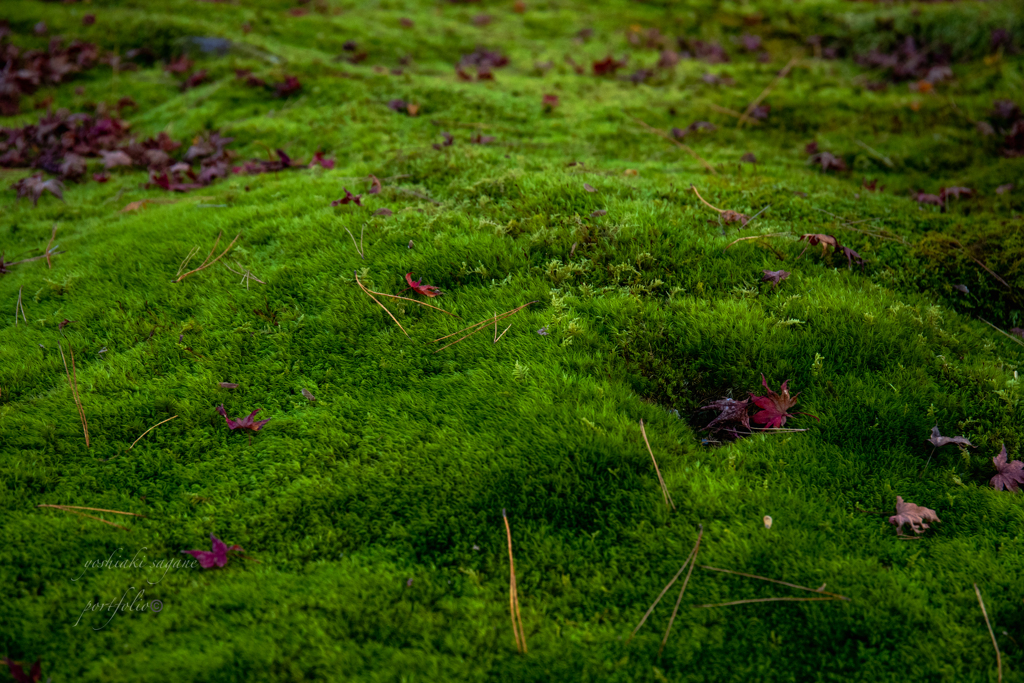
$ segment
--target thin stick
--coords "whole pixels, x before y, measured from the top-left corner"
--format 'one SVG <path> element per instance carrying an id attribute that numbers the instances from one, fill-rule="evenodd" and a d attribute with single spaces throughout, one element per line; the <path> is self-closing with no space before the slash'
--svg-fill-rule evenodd
<path id="1" fill-rule="evenodd" d="M 990 623 L 980 590 L 975 582 L 974 588 L 988 628 L 996 654 L 997 664 L 997 670 L 998 682 L 1002 683 L 1001 655 Z"/>
<path id="2" fill-rule="evenodd" d="M 736 571 L 732 570 L 724 569 L 701 565 L 702 569 L 721 572 L 775 583 L 807 591 L 831 596 L 837 599 L 850 600 L 848 597 L 833 593 L 822 591 L 815 589 L 765 577 Z"/>
<path id="3" fill-rule="evenodd" d="M 758 217 L 767 210 L 771 207 L 771 205 L 767 205 L 759 211 L 753 216 L 749 218 L 745 224 L 743 224 L 743 227 L 746 227 Z"/>
<path id="4" fill-rule="evenodd" d="M 652 605 L 648 609 L 644 616 L 627 639 L 626 643 L 630 642 L 649 617 L 661 599 L 674 584 L 690 562 L 695 557 L 697 545 L 695 545 L 679 570 L 669 583 L 663 589 Z M 698 544 L 702 535 L 703 527 L 699 524 Z"/>
<path id="5" fill-rule="evenodd" d="M 743 116 L 740 112 L 712 103 L 706 103 L 710 108 L 717 112 L 731 116 L 738 119 Z M 749 119 L 747 121 L 756 125 L 761 125 L 761 122 L 756 119 Z"/>
<path id="6" fill-rule="evenodd" d="M 71 388 L 74 401 L 78 410 L 82 424 L 87 448 L 90 447 L 90 443 L 86 419 L 83 407 L 77 391 L 77 383 L 76 374 L 74 381 L 72 380 L 74 368 L 73 352 L 69 343 L 69 352 L 72 356 L 72 372 L 68 372 L 67 363 L 62 348 L 61 344 L 58 344 L 68 379 L 69 387 Z"/>
<path id="7" fill-rule="evenodd" d="M 52 269 L 52 264 L 50 258 L 50 248 L 55 238 L 57 230 L 57 224 L 54 224 L 52 233 L 51 237 L 44 252 L 44 255 L 47 261 L 48 269 Z"/>
<path id="8" fill-rule="evenodd" d="M 435 354 L 483 330 L 490 319 L 485 320 L 457 332 L 435 340 L 434 341 L 439 341 L 455 335 L 468 329 L 477 328 L 468 334 L 436 350 Z M 537 302 L 530 302 L 517 308 L 502 314 L 497 317 L 501 320 L 514 314 L 523 308 Z"/>
<path id="9" fill-rule="evenodd" d="M 220 239 L 220 233 L 211 251 L 206 260 L 197 268 L 187 272 L 180 276 L 172 282 L 176 283 L 181 281 L 193 273 L 200 271 L 214 264 L 222 258 L 232 248 L 239 238 L 241 233 L 239 232 L 236 236 L 220 255 L 215 258 L 211 261 L 208 260 L 212 255 Z"/>
<path id="10" fill-rule="evenodd" d="M 145 517 L 145 515 L 134 513 L 114 510 L 70 505 L 40 505 L 37 507 L 56 507 L 62 509 L 73 509 L 97 511 L 125 515 L 129 515 L 139 517 Z"/>
<path id="11" fill-rule="evenodd" d="M 671 506 L 672 510 L 677 509 L 672 500 L 655 458 L 647 437 L 643 420 L 641 419 L 639 423 L 640 427 L 645 443 L 650 454 L 662 489 L 664 499 L 667 507 Z"/>
<path id="12" fill-rule="evenodd" d="M 961 249 L 965 254 L 1001 283 L 1009 289 L 1013 289 L 1010 285 L 998 275 L 991 270 L 978 259 L 968 252 L 966 248 L 957 240 L 953 240 Z"/>
<path id="13" fill-rule="evenodd" d="M 178 270 L 175 276 L 177 277 L 185 267 L 198 251 L 199 249 L 198 245 L 195 245 L 180 265 Z"/>
<path id="14" fill-rule="evenodd" d="M 1019 344 L 1024 345 L 1024 341 L 1015 337 L 1004 331 L 994 325 L 983 319 L 979 318 L 983 322 L 984 322 L 994 329 L 998 331 L 1005 336 L 1009 338 Z"/>
<path id="15" fill-rule="evenodd" d="M 15 319 L 16 326 L 18 326 L 18 314 L 20 309 L 23 320 L 27 323 L 27 316 L 26 318 L 22 300 L 22 292 L 23 286 L 19 288 L 19 292 L 18 299 L 16 304 Z"/>
<path id="16" fill-rule="evenodd" d="M 789 235 L 791 233 L 770 233 L 772 234 L 761 235 L 757 235 L 738 238 L 727 245 L 722 249 L 726 249 L 739 242 L 749 240 L 772 237 Z"/>
<path id="17" fill-rule="evenodd" d="M 54 255 L 60 255 L 66 252 L 55 251 L 59 245 L 57 245 L 47 253 L 33 257 L 23 259 L 13 262 L 4 262 L 2 266 L 12 266 L 36 261 Z"/>
<path id="18" fill-rule="evenodd" d="M 699 161 L 709 171 L 714 175 L 718 175 L 714 168 L 694 150 L 689 146 L 680 142 L 661 130 L 653 127 L 649 125 L 645 122 L 638 118 L 633 117 L 634 120 L 646 129 L 651 132 L 662 137 L 685 151 Z"/>
<path id="19" fill-rule="evenodd" d="M 378 292 L 371 290 L 367 290 L 372 294 L 408 301 L 436 310 L 443 312 L 454 317 L 459 317 L 454 314 L 449 312 L 444 309 L 434 306 L 418 300 L 396 295 Z"/>
<path id="20" fill-rule="evenodd" d="M 461 333 L 461 332 L 485 325 L 491 322 L 493 318 L 488 318 L 461 329 L 450 334 L 434 340 L 435 342 L 443 340 Z M 532 301 L 497 316 L 498 320 L 502 320 L 525 307 L 538 302 L 536 301 Z"/>
<path id="21" fill-rule="evenodd" d="M 40 505 L 36 507 L 49 507 L 59 509 L 66 512 L 93 519 L 117 528 L 125 530 L 129 530 L 128 528 L 101 518 L 74 510 L 63 506 L 53 505 Z"/>
<path id="22" fill-rule="evenodd" d="M 682 598 L 695 565 L 695 559 L 698 553 L 702 535 L 702 526 L 692 554 L 694 560 L 691 564 L 685 580 L 681 589 L 676 603 L 670 619 L 669 624 L 659 650 L 659 658 L 666 644 L 681 602 Z"/>
<path id="23" fill-rule="evenodd" d="M 715 207 L 702 198 L 699 192 L 695 186 L 691 184 L 691 188 L 700 201 L 708 207 L 720 214 L 724 213 L 725 210 Z"/>
<path id="24" fill-rule="evenodd" d="M 527 648 L 525 638 L 525 633 L 522 626 L 519 610 L 518 592 L 517 588 L 512 551 L 512 541 L 510 528 L 506 511 L 504 507 L 502 512 L 507 534 L 510 563 L 510 613 L 512 621 L 513 631 L 516 642 L 517 650 L 521 653 L 527 652 Z"/>
<path id="25" fill-rule="evenodd" d="M 359 281 L 358 276 L 354 271 L 355 280 L 361 289 L 379 306 L 383 309 L 407 336 L 411 336 L 400 323 L 382 303 L 374 297 L 366 287 Z"/>
<path id="26" fill-rule="evenodd" d="M 854 141 L 867 151 L 885 163 L 890 168 L 894 168 L 894 164 L 889 157 L 887 157 L 858 139 Z"/>
<path id="27" fill-rule="evenodd" d="M 363 231 L 365 228 L 365 223 L 361 232 L 360 241 L 358 245 L 356 244 L 353 233 L 349 230 L 348 226 L 344 229 L 349 233 L 355 247 L 362 260 L 365 260 L 365 256 L 364 252 L 362 248 L 363 235 Z"/>
<path id="28" fill-rule="evenodd" d="M 131 450 L 135 444 L 156 427 L 178 417 L 178 415 L 166 419 L 152 426 L 136 439 L 127 450 Z"/>
<path id="29" fill-rule="evenodd" d="M 768 85 L 756 99 L 749 104 L 737 123 L 737 127 L 742 127 L 744 123 L 750 120 L 750 115 L 753 111 L 788 74 L 795 64 L 799 62 L 800 57 L 794 57 L 789 62 L 770 84 Z"/>
<path id="30" fill-rule="evenodd" d="M 835 601 L 837 598 L 812 598 L 790 597 L 778 597 L 774 598 L 768 598 L 741 600 L 723 603 L 708 604 L 696 605 L 695 608 L 706 608 L 730 606 L 744 604 L 767 602 L 782 601 Z"/>

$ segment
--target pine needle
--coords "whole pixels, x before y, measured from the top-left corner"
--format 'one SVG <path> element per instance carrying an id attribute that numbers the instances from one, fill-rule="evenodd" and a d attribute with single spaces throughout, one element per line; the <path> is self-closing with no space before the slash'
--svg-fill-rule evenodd
<path id="1" fill-rule="evenodd" d="M 47 262 L 48 269 L 52 269 L 52 264 L 50 258 L 50 248 L 55 238 L 57 230 L 57 224 L 54 224 L 52 232 L 51 237 L 44 252 L 45 257 Z"/>
<path id="2" fill-rule="evenodd" d="M 645 443 L 650 454 L 662 489 L 664 499 L 667 507 L 671 507 L 674 511 L 677 508 L 672 500 L 665 481 L 664 481 L 647 437 L 643 420 L 641 419 L 639 423 L 640 427 Z"/>
<path id="3" fill-rule="evenodd" d="M 386 312 L 407 337 L 409 334 L 401 324 L 387 308 L 378 300 L 370 292 L 359 280 L 358 275 L 354 272 L 355 281 L 360 288 L 379 306 Z"/>
<path id="4" fill-rule="evenodd" d="M 365 228 L 365 224 L 362 226 L 360 240 L 357 245 L 353 234 L 347 226 L 345 229 L 349 234 L 352 239 L 354 245 L 356 249 L 362 260 L 365 260 L 365 255 L 363 247 L 363 236 Z"/>
<path id="5" fill-rule="evenodd" d="M 488 317 L 481 321 L 463 329 L 440 338 L 433 340 L 436 342 L 443 340 L 469 330 L 473 330 L 457 340 L 446 345 L 435 351 L 437 353 L 485 329 L 495 318 L 495 317 Z M 502 320 L 513 315 L 524 308 L 538 301 L 531 301 L 507 312 L 497 315 L 495 320 Z"/>
<path id="6" fill-rule="evenodd" d="M 987 613 L 980 590 L 975 582 L 974 587 L 987 627 L 989 631 L 996 654 L 998 683 L 1002 683 L 1001 655 Z"/>
<path id="7" fill-rule="evenodd" d="M 757 98 L 749 104 L 737 123 L 737 127 L 742 127 L 747 121 L 751 120 L 750 115 L 754 110 L 788 74 L 793 67 L 799 62 L 800 57 L 793 57 L 771 83 L 767 86 Z"/>
<path id="8" fill-rule="evenodd" d="M 638 118 L 634 117 L 632 119 L 642 126 L 650 132 L 660 136 L 682 149 L 699 161 L 704 167 L 714 175 L 718 175 L 716 170 L 711 165 L 689 146 L 678 141 L 662 130 L 655 128 Z"/>
<path id="9" fill-rule="evenodd" d="M 727 249 L 738 242 L 763 238 L 773 237 L 780 236 L 788 235 L 791 233 L 772 233 L 770 234 L 749 236 L 740 238 L 738 238 L 724 247 L 723 249 Z"/>
<path id="10" fill-rule="evenodd" d="M 127 450 L 131 450 L 135 444 L 156 427 L 178 417 L 178 415 L 175 415 L 160 422 L 152 426 L 136 439 Z"/>
<path id="11" fill-rule="evenodd" d="M 775 597 L 773 598 L 766 598 L 741 600 L 723 603 L 696 605 L 695 608 L 708 608 L 730 606 L 744 604 L 783 601 L 835 601 L 838 599 L 829 597 L 821 598 L 785 597 Z"/>
<path id="12" fill-rule="evenodd" d="M 802 590 L 831 596 L 836 599 L 849 600 L 851 599 L 841 595 L 807 587 L 783 581 L 746 573 L 730 570 L 701 565 L 701 569 L 726 573 L 775 583 Z"/>
<path id="13" fill-rule="evenodd" d="M 719 213 L 720 214 L 724 213 L 725 210 L 717 208 L 709 203 L 701 196 L 699 192 L 695 186 L 691 184 L 691 188 L 700 201 L 709 208 Z"/>
<path id="14" fill-rule="evenodd" d="M 106 509 L 95 508 L 82 506 L 66 505 L 40 505 L 37 507 L 56 507 L 62 509 L 72 509 L 96 511 L 103 512 L 140 517 L 146 517 L 143 514 L 128 512 Z"/>
<path id="15" fill-rule="evenodd" d="M 1007 337 L 1019 344 L 1024 345 L 1024 341 L 1013 336 L 997 327 L 991 323 L 986 320 L 979 318 L 980 320 Z"/>
<path id="16" fill-rule="evenodd" d="M 419 300 L 392 294 L 383 293 L 367 289 L 368 292 L 374 295 L 382 296 L 407 301 L 442 312 L 457 318 L 458 316 L 446 310 Z"/>
<path id="17" fill-rule="evenodd" d="M 699 551 L 702 535 L 702 526 L 692 553 L 693 562 L 691 562 L 687 575 L 679 594 L 666 631 L 658 653 L 660 657 L 666 644 L 676 617 L 683 595 L 684 594 L 694 566 L 696 557 Z"/>
<path id="18" fill-rule="evenodd" d="M 520 653 L 527 653 L 527 648 L 525 637 L 525 633 L 521 621 L 517 585 L 516 581 L 512 551 L 512 537 L 506 511 L 504 507 L 502 512 L 507 534 L 510 565 L 510 611 L 514 636 L 516 641 L 517 649 Z"/>
<path id="19" fill-rule="evenodd" d="M 241 235 L 240 231 L 236 236 L 220 255 L 210 260 L 214 253 L 223 233 L 219 233 L 210 252 L 200 266 L 179 276 L 176 280 L 172 281 L 174 284 L 180 282 L 190 275 L 200 271 L 214 264 L 227 254 L 237 241 Z"/>
<path id="20" fill-rule="evenodd" d="M 66 506 L 54 505 L 39 505 L 36 507 L 46 507 L 58 509 L 73 514 L 96 520 L 123 530 L 129 530 L 128 528 L 109 521 L 93 515 L 77 511 Z"/>
<path id="21" fill-rule="evenodd" d="M 23 287 L 19 287 L 19 292 L 18 299 L 16 304 L 15 319 L 15 323 L 18 327 L 18 315 L 20 310 L 23 320 L 27 323 L 27 316 L 26 318 L 22 300 L 22 291 Z"/>
<path id="22" fill-rule="evenodd" d="M 641 620 L 627 639 L 626 643 L 630 642 L 646 621 L 662 598 L 678 579 L 686 568 L 695 557 L 697 546 L 696 544 L 679 570 L 669 583 L 663 589 L 652 605 L 648 609 Z M 703 528 L 701 524 L 699 527 L 698 544 L 702 536 Z"/>
<path id="23" fill-rule="evenodd" d="M 179 268 L 175 275 L 177 277 L 199 250 L 199 246 L 194 246 L 186 257 L 179 266 Z"/>
<path id="24" fill-rule="evenodd" d="M 90 442 L 86 418 L 77 388 L 77 379 L 75 369 L 73 351 L 69 341 L 69 353 L 72 359 L 72 365 L 71 372 L 68 372 L 67 363 L 60 343 L 57 344 L 60 351 L 68 379 L 69 386 L 72 390 L 73 399 L 78 410 L 82 424 L 87 448 L 90 447 Z"/>

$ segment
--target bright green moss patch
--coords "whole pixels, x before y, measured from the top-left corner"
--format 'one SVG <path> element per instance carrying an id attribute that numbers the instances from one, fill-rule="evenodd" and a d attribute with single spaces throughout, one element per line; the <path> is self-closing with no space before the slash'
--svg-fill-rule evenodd
<path id="1" fill-rule="evenodd" d="M 146 173 L 115 168 L 108 183 L 67 183 L 63 203 L 47 195 L 35 207 L 3 188 L 0 247 L 10 261 L 42 254 L 56 223 L 60 256 L 11 267 L 0 286 L 0 469 L 4 538 L 0 561 L 0 655 L 42 665 L 54 681 L 528 680 L 705 681 L 986 681 L 995 679 L 995 655 L 972 585 L 980 585 L 1002 654 L 1003 681 L 1024 680 L 1024 497 L 989 487 L 1000 445 L 1022 459 L 1022 345 L 998 331 L 1022 326 L 1024 160 L 1003 155 L 1005 134 L 982 135 L 995 99 L 1020 97 L 1024 62 L 1015 50 L 991 47 L 993 28 L 1022 50 L 1022 12 L 1013 2 L 882 5 L 824 0 L 794 4 L 529 2 L 521 15 L 509 3 L 313 2 L 297 17 L 281 2 L 211 5 L 184 0 L 59 5 L 19 0 L 2 5 L 18 46 L 46 46 L 31 28 L 44 17 L 51 33 L 97 41 L 105 49 L 150 48 L 157 61 L 115 74 L 101 66 L 29 96 L 3 127 L 31 124 L 44 97 L 75 112 L 129 95 L 139 106 L 124 113 L 140 137 L 164 132 L 187 143 L 208 130 L 233 138 L 240 162 L 280 148 L 297 160 L 323 150 L 337 166 L 228 177 L 183 195 L 145 187 Z M 733 443 L 705 443 L 709 401 L 761 392 L 761 375 L 800 394 L 790 432 L 757 434 Z M 656 656 L 676 592 L 670 592 L 632 643 L 624 640 L 692 548 L 699 523 L 705 527 L 699 562 L 848 595 L 850 602 L 760 603 L 702 610 L 697 605 L 791 595 L 798 590 L 695 569 L 663 656 Z M 880 76 L 852 59 L 872 48 L 887 50 L 906 38 L 947 47 L 955 77 L 922 94 L 902 82 L 871 90 Z M 732 61 L 713 65 L 687 59 L 641 83 L 591 75 L 592 60 L 631 55 L 620 77 L 657 63 L 661 50 L 629 42 L 631 24 L 668 36 L 721 41 Z M 162 66 L 196 35 L 234 40 L 227 56 L 193 55 L 212 81 L 183 93 Z M 509 511 L 528 655 L 517 655 L 508 617 L 508 548 L 500 511 Z M 445 290 L 431 301 L 458 319 L 403 300 L 384 301 L 409 337 L 356 284 L 408 297 L 405 273 Z M 888 521 L 897 497 L 935 510 L 941 520 L 919 540 L 900 539 Z M 168 567 L 185 549 L 208 548 L 211 532 L 260 562 L 234 557 L 224 569 Z M 491 81 L 459 81 L 453 64 L 480 45 L 510 56 Z M 743 111 L 793 55 L 804 58 L 767 98 L 769 118 L 741 129 L 721 107 Z M 441 352 L 437 339 L 531 301 L 497 344 L 491 327 Z M 633 121 L 665 129 L 708 120 L 718 129 L 684 139 L 716 172 Z M 844 257 L 797 240 L 802 233 L 832 233 L 868 262 L 850 270 Z M 87 449 L 58 346 L 71 347 L 92 446 Z M 171 283 L 191 249 L 195 268 L 221 234 L 221 248 L 241 234 L 221 263 Z M 298 75 L 303 90 L 282 100 L 235 77 L 244 68 L 271 83 Z M 269 423 L 253 436 L 228 430 L 218 404 L 233 418 L 259 408 Z M 90 512 L 130 528 L 128 532 L 41 504 L 133 511 L 144 519 Z M 917 204 L 911 195 L 958 185 L 976 190 L 944 207 Z M 637 424 L 641 418 L 678 510 L 668 512 Z M 689 191 L 692 183 L 712 205 L 760 217 L 745 227 L 723 223 Z M 925 440 L 933 424 L 978 446 L 933 451 Z M 812 140 L 850 166 L 839 174 L 806 163 Z M 769 63 L 745 53 L 730 39 L 748 31 L 762 36 Z M 360 64 L 335 59 L 349 40 L 369 54 Z M 133 568 L 89 568 L 86 563 L 135 559 Z M 394 98 L 419 105 L 416 117 L 387 107 Z M 781 269 L 791 274 L 774 289 L 761 272 Z M 838 58 L 813 57 L 812 34 Z M 364 203 L 330 207 L 348 188 Z M 28 322 L 9 319 L 20 291 Z M 734 78 L 735 86 L 708 84 L 705 73 Z M 5 187 L 30 172 L 3 169 Z M 369 194 L 369 173 L 384 180 L 381 193 Z M 577 76 L 564 55 L 587 67 Z"/>

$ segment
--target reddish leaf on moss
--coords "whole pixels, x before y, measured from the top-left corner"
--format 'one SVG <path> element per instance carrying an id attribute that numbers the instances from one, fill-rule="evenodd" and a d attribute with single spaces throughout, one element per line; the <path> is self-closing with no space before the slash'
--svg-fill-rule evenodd
<path id="1" fill-rule="evenodd" d="M 774 271 L 764 270 L 762 281 L 767 281 L 772 283 L 773 289 L 776 288 L 780 281 L 786 279 L 790 274 L 789 272 L 782 270 Z"/>
<path id="2" fill-rule="evenodd" d="M 302 87 L 297 77 L 293 76 L 286 76 L 285 81 L 274 85 L 276 96 L 282 98 L 289 96 L 299 91 Z"/>
<path id="3" fill-rule="evenodd" d="M 902 528 L 904 524 L 909 525 L 912 531 L 918 534 L 929 528 L 927 521 L 941 522 L 934 510 L 903 501 L 902 497 L 898 495 L 896 505 L 896 515 L 889 517 L 889 522 L 897 526 L 897 534 L 902 536 Z"/>
<path id="4" fill-rule="evenodd" d="M 21 665 L 7 657 L 2 660 L 2 662 L 7 665 L 14 680 L 18 683 L 37 683 L 41 678 L 41 663 L 38 658 L 32 666 L 28 674 L 26 674 Z"/>
<path id="5" fill-rule="evenodd" d="M 750 430 L 749 415 L 750 400 L 746 399 L 740 401 L 730 398 L 726 398 L 712 402 L 701 409 L 721 411 L 719 415 L 703 429 L 711 431 L 718 431 L 725 430 L 735 432 L 735 424 Z"/>
<path id="6" fill-rule="evenodd" d="M 372 183 L 370 189 L 368 190 L 368 194 L 377 194 L 381 192 L 382 186 L 381 181 L 375 176 L 371 174 L 369 177 Z"/>
<path id="7" fill-rule="evenodd" d="M 12 185 L 11 188 L 17 190 L 17 199 L 24 197 L 31 197 L 33 205 L 37 205 L 39 199 L 45 191 L 52 194 L 63 201 L 63 185 L 59 180 L 55 178 L 44 181 L 42 174 L 36 174 L 30 177 L 25 178 Z"/>
<path id="8" fill-rule="evenodd" d="M 228 546 L 222 541 L 216 537 L 211 532 L 211 537 L 212 551 L 192 550 L 186 550 L 180 551 L 184 554 L 189 554 L 198 560 L 202 568 L 222 567 L 226 565 L 229 551 L 242 551 L 243 549 L 237 545 Z"/>
<path id="9" fill-rule="evenodd" d="M 170 62 L 165 66 L 165 71 L 178 74 L 183 74 L 189 71 L 193 67 L 193 62 L 184 55 L 180 55 L 177 59 Z"/>
<path id="10" fill-rule="evenodd" d="M 361 195 L 354 195 L 344 187 L 345 196 L 337 200 L 331 202 L 331 206 L 334 207 L 351 203 L 354 203 L 359 206 L 362 206 L 361 199 Z"/>
<path id="11" fill-rule="evenodd" d="M 405 277 L 410 288 L 420 294 L 430 297 L 435 297 L 442 293 L 438 286 L 422 284 L 422 279 L 418 281 L 413 281 L 411 277 L 411 273 L 407 273 Z"/>
<path id="12" fill-rule="evenodd" d="M 787 411 L 797 402 L 796 394 L 791 397 L 788 390 L 788 379 L 781 385 L 781 395 L 768 388 L 764 375 L 762 373 L 762 383 L 769 395 L 761 397 L 752 394 L 751 399 L 762 410 L 753 416 L 753 421 L 758 424 L 763 424 L 768 428 L 775 428 L 784 426 L 787 418 L 792 417 Z"/>
<path id="13" fill-rule="evenodd" d="M 1014 492 L 1019 492 L 1021 485 L 1024 485 L 1024 462 L 1017 460 L 1007 462 L 1007 452 L 1004 444 L 998 456 L 993 458 L 993 462 L 997 470 L 997 474 L 990 480 L 990 484 L 997 490 L 1008 490 Z"/>
<path id="14" fill-rule="evenodd" d="M 223 404 L 217 407 L 217 411 L 225 418 L 228 426 L 231 430 L 240 429 L 248 429 L 255 432 L 260 430 L 266 423 L 270 421 L 269 419 L 254 422 L 253 417 L 262 409 L 255 409 L 249 415 L 244 418 L 239 418 L 234 420 L 228 417 Z"/>
<path id="15" fill-rule="evenodd" d="M 388 217 L 393 215 L 393 213 L 390 209 L 386 208 L 380 208 L 372 214 L 375 216 L 379 216 Z"/>

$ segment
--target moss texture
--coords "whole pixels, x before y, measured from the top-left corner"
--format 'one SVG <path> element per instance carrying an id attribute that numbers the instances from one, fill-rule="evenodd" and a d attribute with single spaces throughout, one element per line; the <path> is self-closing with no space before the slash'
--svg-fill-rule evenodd
<path id="1" fill-rule="evenodd" d="M 279 147 L 300 160 L 323 149 L 337 167 L 228 178 L 181 196 L 146 188 L 144 172 L 115 170 L 107 183 L 68 184 L 64 203 L 45 195 L 36 207 L 3 189 L 0 246 L 11 259 L 41 254 L 56 223 L 60 256 L 14 267 L 0 278 L 0 301 L 11 312 L 20 292 L 28 320 L 0 328 L 0 486 L 4 542 L 0 557 L 0 654 L 42 665 L 53 681 L 548 680 L 677 681 L 995 681 L 994 651 L 972 584 L 980 586 L 1002 655 L 1003 681 L 1024 681 L 1024 504 L 1020 495 L 989 488 L 1000 443 L 1022 458 L 1021 344 L 995 330 L 1024 326 L 1018 300 L 1024 281 L 1024 159 L 1001 156 L 1002 137 L 977 132 L 995 99 L 1020 97 L 1024 60 L 1011 49 L 991 50 L 993 28 L 1024 46 L 1024 14 L 1016 2 L 875 5 L 831 0 L 778 3 L 529 1 L 521 14 L 510 3 L 313 2 L 297 17 L 283 1 L 208 4 L 184 0 L 66 4 L 6 0 L 0 9 L 20 46 L 44 46 L 33 25 L 122 51 L 147 46 L 159 62 L 131 73 L 101 67 L 30 97 L 81 112 L 87 103 L 134 97 L 133 131 L 185 139 L 216 129 L 247 159 Z M 790 432 L 757 435 L 729 444 L 704 444 L 707 401 L 759 391 L 761 375 L 800 394 Z M 853 56 L 906 38 L 949 49 L 955 77 L 929 93 L 868 90 Z M 700 604 L 802 594 L 786 587 L 695 569 L 663 655 L 657 653 L 676 593 L 670 592 L 632 643 L 625 638 L 695 544 L 697 523 L 705 528 L 698 562 L 846 594 L 850 602 L 781 602 L 701 609 Z M 654 26 L 666 35 L 721 41 L 734 57 L 726 65 L 687 60 L 641 84 L 591 74 L 590 61 L 630 53 L 629 72 L 659 59 L 627 38 Z M 228 56 L 196 56 L 213 81 L 184 93 L 161 67 L 193 35 L 235 40 Z M 402 294 L 406 272 L 445 291 L 434 301 L 460 319 L 394 299 L 387 303 L 409 337 L 356 286 Z M 203 256 L 219 234 L 242 237 L 223 261 L 264 281 L 247 285 L 219 264 L 172 284 L 177 266 L 195 246 Z M 208 544 L 211 533 L 247 551 L 219 570 L 152 567 Z M 901 540 L 887 521 L 898 496 L 935 510 L 941 519 L 921 540 Z M 508 561 L 502 508 L 509 512 L 528 655 L 517 654 L 508 615 Z M 438 353 L 435 339 L 532 300 L 498 344 L 489 330 Z M 715 106 L 743 110 L 792 56 L 803 58 L 769 96 L 769 119 L 741 129 Z M 511 57 L 489 82 L 459 82 L 452 65 L 479 45 Z M 634 121 L 665 129 L 711 120 L 719 129 L 685 138 L 716 173 Z M 303 90 L 280 101 L 235 79 L 235 69 L 250 69 L 270 81 L 298 75 Z M 806 244 L 798 235 L 830 232 L 867 259 L 862 270 Z M 87 447 L 57 345 L 71 346 L 92 446 Z M 141 513 L 144 519 L 94 513 L 131 528 L 128 532 L 38 504 L 76 505 Z M 251 438 L 228 430 L 216 407 L 235 417 L 259 408 L 270 422 Z M 951 185 L 978 191 L 941 211 L 909 196 Z M 810 141 L 848 161 L 850 172 L 829 174 L 805 162 Z M 692 183 L 712 205 L 761 216 L 745 227 L 722 223 L 688 191 Z M 678 510 L 668 513 L 637 423 L 642 420 Z M 139 592 L 163 611 L 82 611 Z M 933 449 L 924 441 L 934 423 L 947 435 L 968 435 L 976 450 Z M 746 31 L 761 34 L 772 61 L 762 64 L 729 41 Z M 357 65 L 332 60 L 351 39 L 370 56 Z M 86 562 L 145 556 L 142 568 L 92 568 Z M 816 58 L 804 39 L 816 34 L 839 58 Z M 362 193 L 364 206 L 330 206 L 346 189 Z M 417 117 L 390 110 L 396 97 L 420 105 Z M 26 125 L 39 115 L 28 106 L 2 125 Z M 774 289 L 760 273 L 781 268 L 792 273 Z M 706 71 L 735 79 L 734 87 L 703 82 Z M 381 194 L 367 195 L 369 173 L 385 180 Z M 346 230 L 364 238 L 363 260 Z M 741 236 L 784 234 L 725 246 Z M 563 55 L 589 67 L 577 76 Z M 7 186 L 27 172 L 4 171 Z M 155 201 L 125 214 L 128 202 Z"/>

